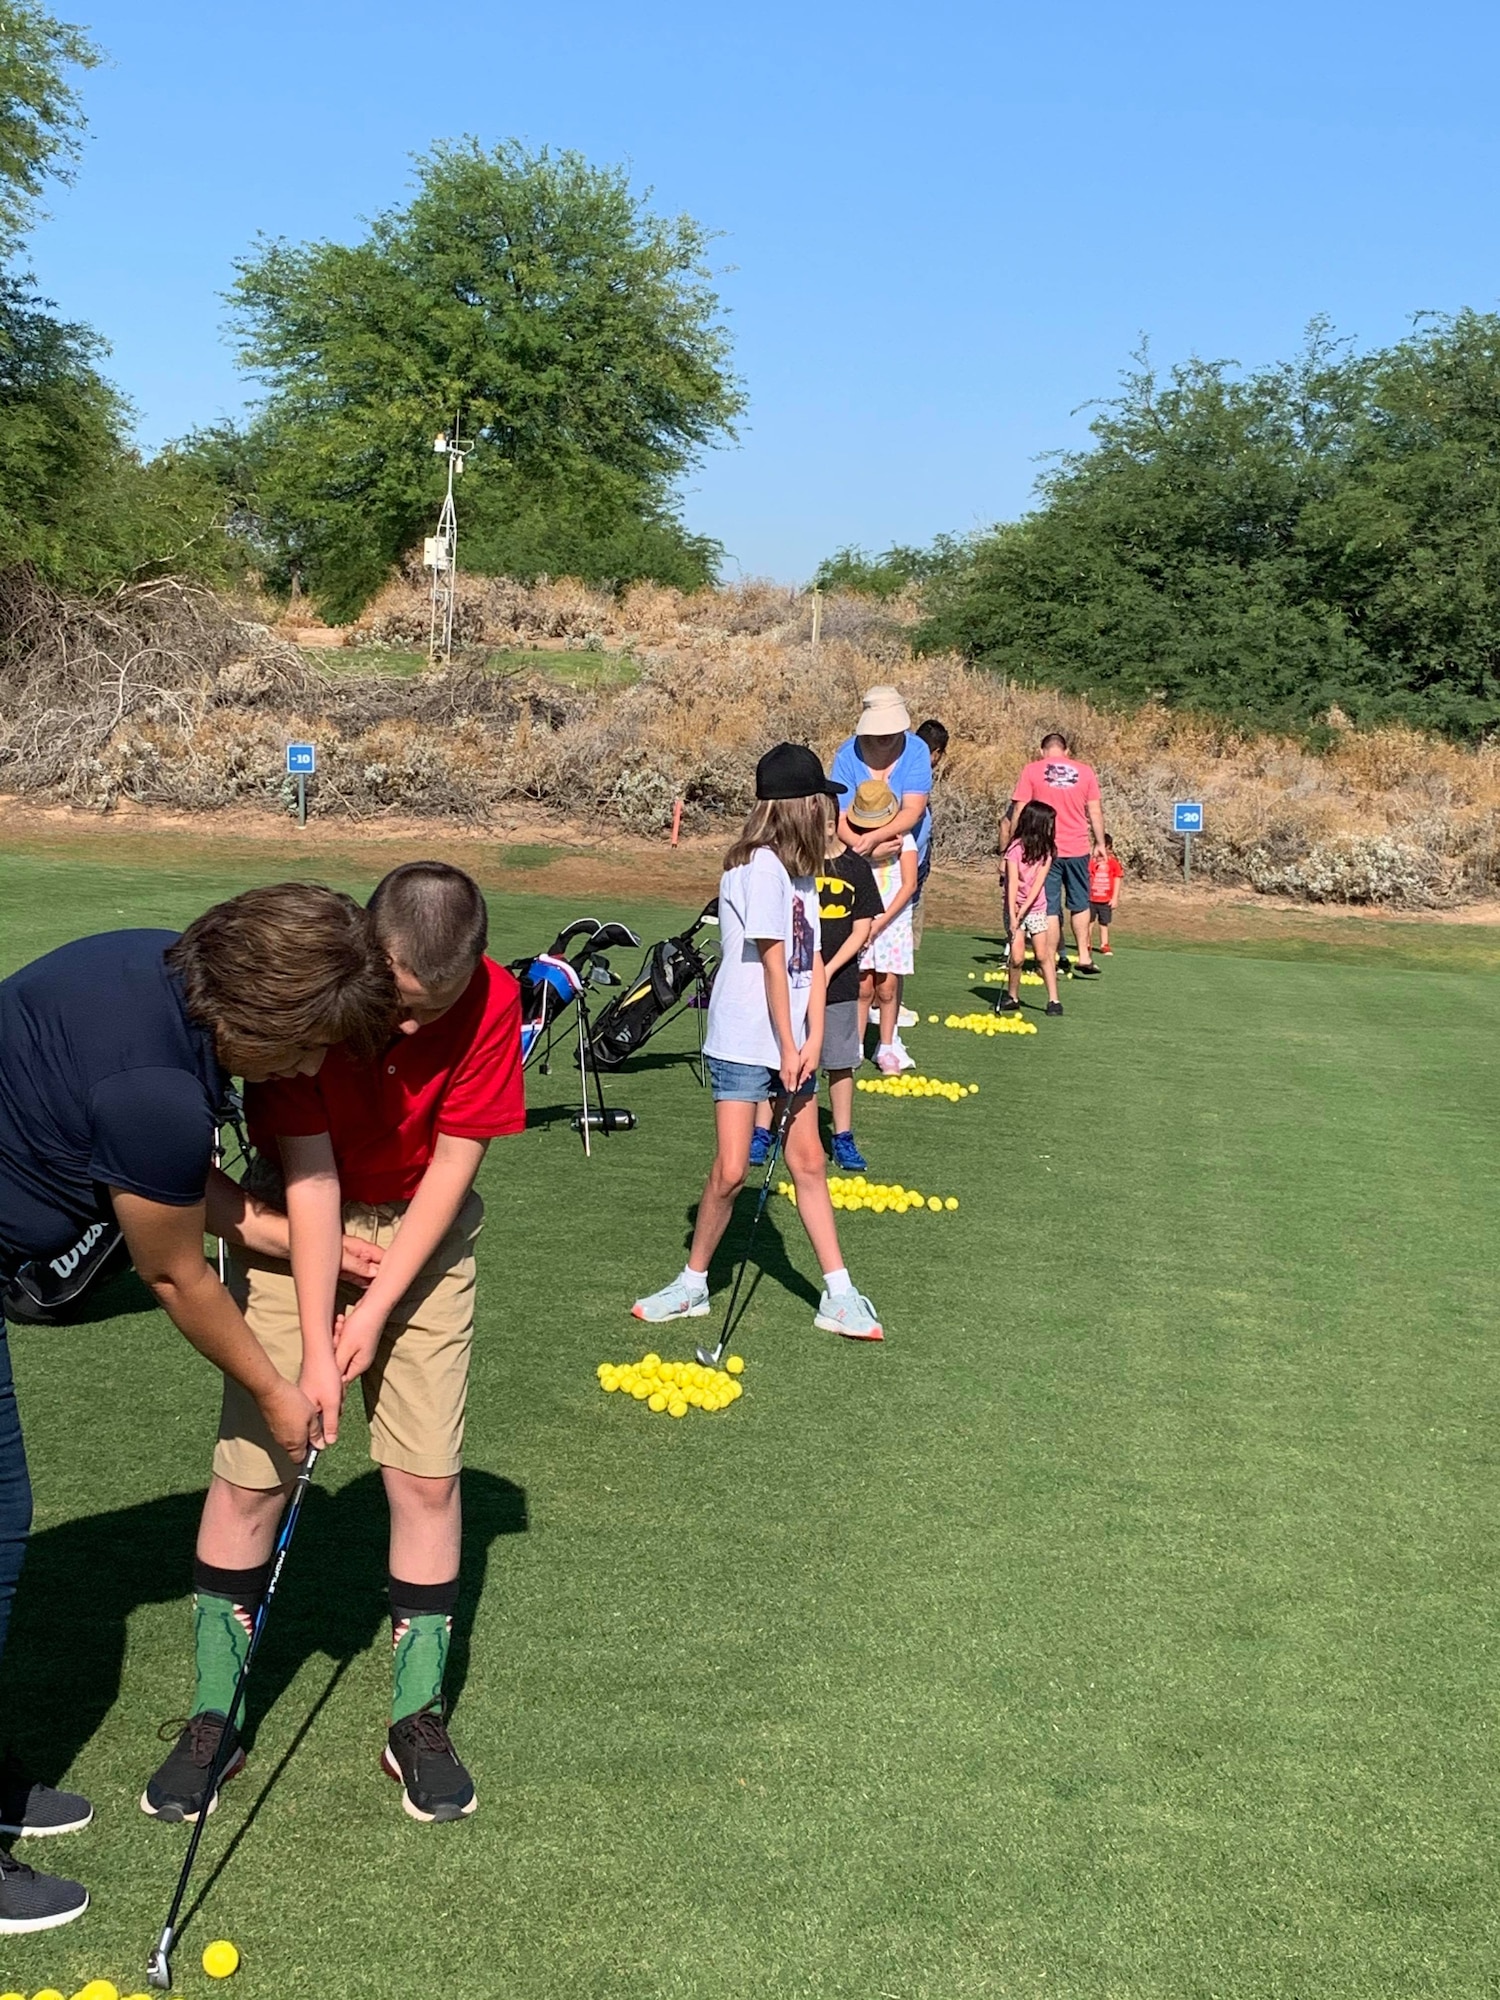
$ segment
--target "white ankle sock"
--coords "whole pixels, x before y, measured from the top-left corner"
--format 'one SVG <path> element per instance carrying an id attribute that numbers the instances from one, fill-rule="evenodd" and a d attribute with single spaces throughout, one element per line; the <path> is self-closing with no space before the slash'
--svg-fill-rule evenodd
<path id="1" fill-rule="evenodd" d="M 831 1295 L 850 1291 L 854 1289 L 849 1273 L 844 1266 L 823 1274 L 825 1291 Z"/>
<path id="2" fill-rule="evenodd" d="M 687 1264 L 682 1272 L 680 1281 L 690 1290 L 695 1291 L 707 1290 L 708 1276 L 706 1271 L 700 1273 Z"/>

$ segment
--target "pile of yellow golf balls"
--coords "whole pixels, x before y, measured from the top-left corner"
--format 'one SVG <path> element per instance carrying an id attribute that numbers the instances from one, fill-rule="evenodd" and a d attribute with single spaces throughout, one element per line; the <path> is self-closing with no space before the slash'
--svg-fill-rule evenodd
<path id="1" fill-rule="evenodd" d="M 962 1029 L 984 1036 L 1003 1034 L 1035 1035 L 1038 1031 L 1035 1025 L 1016 1014 L 999 1015 L 986 1012 L 975 1012 L 964 1015 L 950 1014 L 944 1018 L 943 1025 L 950 1029 Z"/>
<path id="2" fill-rule="evenodd" d="M 1009 975 L 1006 969 L 986 970 L 982 975 L 982 983 L 1002 985 L 1007 981 Z M 1045 983 L 1041 973 L 1027 968 L 1019 974 L 1019 984 L 1031 986 L 1041 986 Z M 976 976 L 971 973 L 969 978 Z"/>
<path id="3" fill-rule="evenodd" d="M 901 1214 L 923 1210 L 934 1213 L 958 1210 L 960 1201 L 954 1196 L 927 1195 L 899 1184 L 872 1183 L 862 1174 L 851 1177 L 830 1177 L 828 1183 L 832 1205 L 837 1210 Z M 777 1193 L 797 1205 L 796 1185 L 788 1180 L 777 1183 Z"/>
<path id="4" fill-rule="evenodd" d="M 722 1372 L 693 1361 L 666 1360 L 652 1351 L 636 1363 L 616 1364 L 602 1362 L 596 1371 L 599 1384 L 607 1393 L 623 1392 L 638 1402 L 644 1402 L 650 1411 L 682 1419 L 692 1407 L 710 1414 L 727 1408 L 743 1394 L 742 1385 L 737 1379 L 746 1365 L 739 1355 L 730 1355 Z"/>
<path id="5" fill-rule="evenodd" d="M 102 1978 L 89 1981 L 72 1996 L 72 2000 L 120 2000 L 118 1989 L 111 1981 Z M 57 1988 L 48 1987 L 40 1990 L 32 2000 L 67 2000 Z M 0 2000 L 26 2000 L 25 1994 L 8 1992 L 0 1996 Z M 148 2000 L 148 1996 L 144 1994 L 131 1995 L 129 2000 Z"/>
<path id="6" fill-rule="evenodd" d="M 915 1074 L 905 1074 L 897 1076 L 882 1076 L 878 1078 L 857 1080 L 856 1088 L 862 1092 L 900 1098 L 939 1097 L 955 1103 L 964 1097 L 979 1093 L 979 1084 L 962 1084 Z"/>

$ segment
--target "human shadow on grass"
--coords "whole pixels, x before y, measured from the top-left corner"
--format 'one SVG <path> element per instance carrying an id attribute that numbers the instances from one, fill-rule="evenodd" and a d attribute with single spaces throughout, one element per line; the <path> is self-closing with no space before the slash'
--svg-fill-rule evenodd
<path id="1" fill-rule="evenodd" d="M 776 1280 L 789 1292 L 818 1306 L 821 1294 L 789 1259 L 781 1233 L 772 1219 L 769 1205 L 755 1238 L 755 1271 L 750 1274 L 750 1293 L 743 1292 L 736 1313 L 745 1311 L 762 1274 Z M 710 1294 L 722 1292 L 726 1298 L 739 1262 L 744 1256 L 760 1186 L 758 1178 L 739 1198 L 729 1224 L 711 1260 L 709 1271 Z M 684 1248 L 690 1248 L 697 1215 L 697 1203 L 687 1210 Z"/>
<path id="2" fill-rule="evenodd" d="M 7 1732 L 36 1778 L 59 1783 L 119 1699 L 129 1616 L 142 1605 L 181 1600 L 181 1652 L 169 1679 L 152 1691 L 138 1728 L 142 1781 L 165 1753 L 157 1739 L 157 1726 L 187 1714 L 192 1686 L 191 1563 L 203 1493 L 173 1494 L 46 1528 L 33 1537 L 20 1584 L 0 1681 L 0 1710 Z M 332 1657 L 336 1669 L 316 1706 L 321 1707 L 346 1669 L 388 1625 L 387 1567 L 388 1513 L 380 1476 L 373 1468 L 337 1490 L 311 1486 L 247 1690 L 246 1745 L 252 1748 L 258 1721 L 272 1709 L 310 1658 Z M 472 1467 L 463 1473 L 464 1546 L 447 1686 L 456 1705 L 468 1672 L 472 1628 L 494 1540 L 528 1529 L 525 1491 L 508 1480 Z"/>

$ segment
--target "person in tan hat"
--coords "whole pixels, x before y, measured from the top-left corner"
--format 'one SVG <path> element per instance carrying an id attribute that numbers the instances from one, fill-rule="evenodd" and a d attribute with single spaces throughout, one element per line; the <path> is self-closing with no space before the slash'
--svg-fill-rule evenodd
<path id="1" fill-rule="evenodd" d="M 859 1030 L 861 1048 L 871 1007 L 879 1008 L 879 1042 L 874 1060 L 883 1074 L 898 1074 L 902 1066 L 896 1046 L 900 979 L 914 970 L 912 906 L 917 884 L 917 850 L 912 833 L 902 834 L 896 855 L 873 862 L 872 871 L 884 907 L 875 920 L 860 958 L 861 972 Z M 851 826 L 866 831 L 892 826 L 899 814 L 899 798 L 885 780 L 873 779 L 862 782 L 845 812 Z"/>
<path id="2" fill-rule="evenodd" d="M 897 687 L 882 684 L 866 690 L 855 734 L 838 747 L 832 762 L 831 775 L 846 788 L 838 832 L 850 848 L 876 865 L 899 858 L 903 838 L 909 833 L 915 843 L 919 880 L 929 853 L 932 827 L 930 801 L 933 779 L 932 755 L 928 745 L 913 729 L 910 715 Z M 862 830 L 851 822 L 847 807 L 860 786 L 872 780 L 885 781 L 900 801 L 899 810 L 888 824 Z M 898 1030 L 894 1045 L 901 1068 L 915 1067 L 901 1043 Z"/>

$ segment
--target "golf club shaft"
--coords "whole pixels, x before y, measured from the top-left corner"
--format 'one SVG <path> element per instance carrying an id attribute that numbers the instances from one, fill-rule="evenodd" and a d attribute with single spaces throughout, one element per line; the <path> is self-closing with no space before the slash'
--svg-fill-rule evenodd
<path id="1" fill-rule="evenodd" d="M 311 1447 L 298 1473 L 277 1536 L 266 1586 L 253 1623 L 248 1647 L 237 1678 L 230 1705 L 166 1921 L 152 1961 L 152 1967 L 169 1963 L 177 1924 L 201 1838 L 230 1750 L 233 1730 L 242 1707 L 248 1677 L 319 1453 L 319 1447 Z"/>
<path id="2" fill-rule="evenodd" d="M 772 1127 L 772 1142 L 744 1253 L 732 1289 L 723 1332 L 712 1353 L 715 1364 L 721 1359 L 729 1344 L 734 1326 L 734 1311 L 744 1273 L 748 1267 L 757 1231 L 768 1201 L 774 1173 L 797 1102 L 796 1093 L 787 1096 L 779 1117 Z"/>

